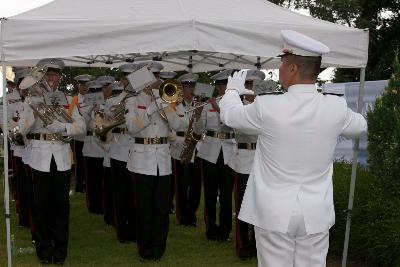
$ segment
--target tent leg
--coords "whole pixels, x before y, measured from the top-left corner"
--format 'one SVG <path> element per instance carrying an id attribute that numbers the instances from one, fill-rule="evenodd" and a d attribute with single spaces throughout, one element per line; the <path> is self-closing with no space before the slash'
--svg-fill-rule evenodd
<path id="1" fill-rule="evenodd" d="M 6 66 L 3 49 L 3 42 L 4 24 L 7 19 L 1 19 L 1 26 L 0 47 L 3 82 L 3 125 L 3 133 L 4 141 L 3 151 L 4 159 L 3 163 L 4 171 L 4 203 L 5 209 L 6 227 L 6 231 L 7 251 L 8 267 L 12 267 L 11 241 L 10 213 L 9 192 L 8 166 L 8 130 L 7 119 L 8 117 L 7 112 L 7 108 L 8 100 L 7 102 L 6 81 Z"/>
<path id="2" fill-rule="evenodd" d="M 359 141 L 358 137 L 354 142 L 352 167 L 350 187 L 348 206 L 347 213 L 347 218 L 345 235 L 343 252 L 342 259 L 342 267 L 346 267 L 347 263 L 347 260 L 349 243 L 351 220 L 354 198 L 355 187 L 357 170 L 358 163 Z M 359 113 L 361 113 L 364 105 L 365 77 L 365 68 L 360 69 L 360 84 L 358 100 L 357 111 Z"/>

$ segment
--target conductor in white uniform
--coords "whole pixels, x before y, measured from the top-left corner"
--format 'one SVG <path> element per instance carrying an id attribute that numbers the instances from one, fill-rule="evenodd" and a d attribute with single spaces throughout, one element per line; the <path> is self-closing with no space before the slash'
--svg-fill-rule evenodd
<path id="1" fill-rule="evenodd" d="M 367 130 L 366 120 L 359 114 L 348 109 L 345 99 L 336 96 L 319 94 L 314 84 L 320 71 L 321 60 L 324 54 L 329 53 L 329 48 L 318 41 L 297 32 L 284 30 L 281 34 L 285 44 L 281 58 L 279 73 L 280 83 L 288 92 L 282 95 L 268 95 L 256 97 L 254 103 L 244 106 L 240 100 L 239 94 L 243 93 L 246 71 L 237 72 L 229 80 L 226 94 L 220 102 L 221 119 L 226 125 L 246 133 L 259 135 L 252 169 L 239 215 L 239 219 L 254 225 L 257 246 L 259 266 L 285 267 L 290 266 L 309 267 L 326 266 L 326 259 L 329 243 L 329 230 L 335 220 L 332 184 L 333 165 L 332 161 L 338 137 L 342 134 L 347 137 L 356 137 Z"/>

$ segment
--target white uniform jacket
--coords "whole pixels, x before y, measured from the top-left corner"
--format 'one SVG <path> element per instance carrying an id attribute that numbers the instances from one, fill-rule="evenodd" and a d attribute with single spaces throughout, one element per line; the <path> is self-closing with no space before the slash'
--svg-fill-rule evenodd
<path id="1" fill-rule="evenodd" d="M 147 138 L 168 137 L 170 129 L 174 130 L 179 129 L 186 123 L 184 117 L 179 117 L 175 111 L 170 106 L 166 110 L 168 122 L 161 117 L 157 110 L 151 114 L 148 110 L 154 110 L 155 101 L 151 102 L 151 97 L 142 92 L 137 96 L 129 98 L 126 104 L 126 123 L 128 130 L 132 137 L 137 138 Z M 138 144 L 133 140 L 130 148 L 129 161 L 127 166 L 130 171 L 136 173 L 156 176 L 158 171 L 160 176 L 168 175 L 172 173 L 170 150 L 170 144 Z"/>
<path id="2" fill-rule="evenodd" d="M 294 85 L 289 88 L 287 93 L 280 95 L 273 95 L 257 96 L 253 104 L 243 106 L 236 91 L 228 90 L 220 103 L 222 121 L 232 127 L 248 134 L 259 134 L 253 168 L 250 175 L 240 213 L 238 218 L 263 229 L 287 233 L 291 213 L 295 208 L 297 197 L 303 212 L 307 234 L 319 233 L 327 230 L 334 224 L 335 218 L 333 199 L 332 181 L 333 165 L 332 161 L 338 137 L 342 134 L 347 137 L 356 137 L 367 130 L 367 122 L 361 115 L 350 110 L 347 106 L 345 99 L 336 96 L 319 94 L 314 85 Z"/>
<path id="3" fill-rule="evenodd" d="M 224 160 L 224 164 L 227 164 L 233 154 L 233 150 L 235 145 L 234 139 L 221 139 L 209 136 L 206 135 L 202 143 L 198 148 L 197 156 L 200 158 L 208 161 L 215 164 L 217 161 L 222 147 L 222 149 Z M 199 133 L 203 131 L 207 132 L 208 131 L 232 133 L 232 129 L 228 127 L 220 121 L 220 113 L 213 108 L 211 104 L 206 104 L 202 112 L 201 116 L 199 120 L 195 126 L 195 132 Z"/>
<path id="4" fill-rule="evenodd" d="M 72 151 L 69 143 L 65 143 L 61 141 L 30 140 L 29 140 L 28 141 L 28 146 L 30 149 L 26 151 L 28 160 L 28 163 L 33 169 L 44 172 L 49 172 L 50 168 L 51 158 L 54 157 L 58 171 L 65 171 L 71 169 L 72 159 Z M 22 134 L 35 133 L 50 133 L 47 129 L 43 127 L 43 123 L 40 119 L 35 117 L 33 111 L 26 100 L 24 101 L 21 117 L 19 121 L 19 125 Z M 80 114 L 76 105 L 72 113 L 73 123 L 67 123 L 65 135 L 72 136 L 78 135 L 84 133 L 86 130 L 86 125 L 84 119 Z M 31 97 L 32 104 L 38 103 L 43 101 L 43 97 Z M 73 98 L 68 97 L 69 104 Z M 65 107 L 67 111 L 69 107 Z"/>
<path id="5" fill-rule="evenodd" d="M 228 166 L 232 168 L 236 172 L 242 174 L 250 174 L 253 165 L 254 159 L 255 150 L 239 148 L 235 145 L 232 156 L 228 162 Z M 248 144 L 254 144 L 257 142 L 258 136 L 254 135 L 248 135 L 244 134 L 237 130 L 235 130 L 235 140 L 237 144 L 245 143 Z"/>
<path id="6" fill-rule="evenodd" d="M 84 145 L 82 150 L 83 156 L 87 157 L 102 158 L 104 157 L 105 152 L 104 148 L 100 145 L 100 141 L 93 135 L 94 128 L 93 127 L 93 120 L 95 115 L 95 111 L 91 109 L 89 109 L 90 114 L 88 116 L 87 114 L 83 115 L 85 118 L 86 123 L 88 131 L 89 132 L 91 132 L 91 134 L 87 135 L 84 140 Z M 104 105 L 100 105 L 100 109 L 103 108 L 104 110 Z M 82 109 L 81 112 L 82 113 Z"/>
<path id="7" fill-rule="evenodd" d="M 91 117 L 90 118 L 91 112 L 92 108 L 93 110 L 93 105 L 91 105 L 85 102 L 85 98 L 84 95 L 80 94 L 78 94 L 78 106 L 80 114 L 84 117 L 86 125 L 89 125 Z M 74 139 L 78 141 L 84 142 L 86 136 L 86 132 L 80 135 L 74 136 Z"/>
<path id="8" fill-rule="evenodd" d="M 12 127 L 13 128 L 19 124 L 13 119 L 19 118 L 23 108 L 23 103 L 20 97 L 18 92 L 15 90 L 11 93 L 7 94 L 8 105 L 7 106 L 7 111 L 8 131 L 10 131 Z M 13 155 L 17 157 L 23 157 L 25 149 L 26 148 L 22 146 L 18 146 L 12 143 L 10 143 L 10 150 L 14 151 L 13 152 Z M 1 118 L 0 119 L 1 125 L 3 125 L 3 106 L 1 102 L 0 109 L 0 113 Z"/>
<path id="9" fill-rule="evenodd" d="M 112 138 L 109 149 L 108 154 L 109 158 L 124 162 L 128 161 L 129 152 L 129 148 L 131 144 L 132 139 L 129 134 L 119 133 L 112 133 Z M 126 97 L 127 93 L 125 90 L 118 95 L 114 97 L 108 98 L 105 105 L 105 111 L 107 115 L 112 116 L 111 110 L 113 106 L 119 104 Z M 117 128 L 126 129 L 126 124 L 122 124 L 122 125 Z"/>
<path id="10" fill-rule="evenodd" d="M 176 106 L 176 114 L 180 117 L 182 122 L 179 128 L 176 129 L 176 132 L 182 132 L 186 133 L 188 129 L 192 112 L 190 113 L 186 113 L 185 111 L 193 107 L 192 106 L 192 105 L 185 102 L 182 102 Z M 180 160 L 182 152 L 183 152 L 185 145 L 185 137 L 180 136 L 176 135 L 173 141 L 171 141 L 171 157 L 176 160 Z"/>

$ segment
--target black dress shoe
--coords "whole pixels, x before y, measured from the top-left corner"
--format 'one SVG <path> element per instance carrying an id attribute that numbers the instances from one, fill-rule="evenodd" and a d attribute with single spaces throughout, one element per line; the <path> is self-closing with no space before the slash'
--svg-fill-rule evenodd
<path id="1" fill-rule="evenodd" d="M 246 260 L 252 257 L 252 253 L 250 249 L 246 248 L 242 248 L 238 250 L 238 255 L 241 260 Z"/>
<path id="2" fill-rule="evenodd" d="M 140 249 L 139 252 L 140 257 L 144 260 L 153 260 L 154 258 L 154 257 L 153 253 L 151 249 Z"/>
<path id="3" fill-rule="evenodd" d="M 218 233 L 216 228 L 210 228 L 206 233 L 206 235 L 207 239 L 212 241 L 216 241 L 218 236 Z"/>
<path id="4" fill-rule="evenodd" d="M 39 260 L 40 264 L 45 265 L 51 264 L 52 262 L 51 258 L 39 258 Z"/>
<path id="5" fill-rule="evenodd" d="M 65 260 L 53 260 L 53 264 L 56 265 L 64 265 Z"/>
<path id="6" fill-rule="evenodd" d="M 163 256 L 165 251 L 165 246 L 164 248 L 162 247 L 157 247 L 157 246 L 153 248 L 153 260 L 155 261 L 159 261 L 162 257 Z"/>

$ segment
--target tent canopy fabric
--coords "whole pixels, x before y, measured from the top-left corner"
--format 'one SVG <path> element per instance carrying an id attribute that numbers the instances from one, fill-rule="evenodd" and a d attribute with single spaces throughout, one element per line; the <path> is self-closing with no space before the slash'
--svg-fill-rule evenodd
<path id="1" fill-rule="evenodd" d="M 5 19 L 2 24 L 2 51 L 8 65 L 33 65 L 38 59 L 48 57 L 59 57 L 65 59 L 68 66 L 117 66 L 123 62 L 153 59 L 162 61 L 168 70 L 185 70 L 191 62 L 194 72 L 230 68 L 254 67 L 258 63 L 264 68 L 273 68 L 279 66 L 279 61 L 274 57 L 280 53 L 283 44 L 280 35 L 281 29 L 291 29 L 310 36 L 328 45 L 332 51 L 323 58 L 323 66 L 330 66 L 346 68 L 358 68 L 365 67 L 367 63 L 369 34 L 367 30 L 350 28 L 299 14 L 273 4 L 264 0 L 204 0 L 200 1 L 194 0 L 87 0 L 74 3 L 69 0 L 57 0 L 33 10 Z"/>

